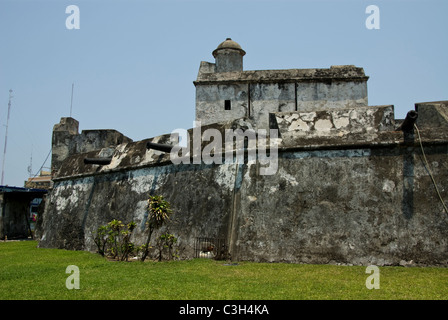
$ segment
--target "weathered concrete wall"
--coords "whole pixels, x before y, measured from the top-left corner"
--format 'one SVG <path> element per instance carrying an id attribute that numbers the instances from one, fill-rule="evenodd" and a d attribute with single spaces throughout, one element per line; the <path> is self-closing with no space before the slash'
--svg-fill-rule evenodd
<path id="1" fill-rule="evenodd" d="M 249 71 L 218 73 L 211 68 L 209 63 L 202 63 L 196 83 L 196 119 L 206 125 L 217 122 L 233 120 L 244 117 L 254 120 L 257 128 L 269 129 L 269 112 L 304 111 L 314 111 L 328 109 L 342 109 L 358 107 L 364 107 L 368 105 L 367 90 L 367 79 L 362 68 L 357 68 L 353 66 L 333 66 L 328 69 L 303 69 L 281 70 Z M 225 110 L 225 100 L 231 100 L 231 110 Z"/>
<path id="2" fill-rule="evenodd" d="M 403 147 L 394 148 L 383 147 L 377 148 L 284 152 L 280 154 L 278 176 L 256 176 L 252 167 L 246 167 L 234 229 L 235 233 L 232 250 L 234 258 L 260 261 L 277 261 L 313 263 L 398 264 L 402 260 L 428 264 L 448 264 L 448 216 L 440 204 L 429 176 L 422 162 L 418 147 Z M 447 199 L 447 170 L 443 166 L 448 160 L 447 145 L 430 148 L 429 162 L 435 167 L 434 173 L 445 198 Z"/>
<path id="3" fill-rule="evenodd" d="M 393 106 L 375 106 L 373 107 L 361 107 L 349 109 L 334 109 L 304 112 L 290 112 L 274 113 L 270 114 L 270 121 L 271 125 L 278 129 L 283 145 L 291 147 L 299 145 L 307 145 L 316 147 L 328 144 L 354 144 L 365 141 L 368 143 L 376 141 L 381 144 L 385 139 L 379 139 L 379 135 L 383 135 L 395 130 L 395 123 Z"/>
<path id="4" fill-rule="evenodd" d="M 180 166 L 166 165 L 143 168 L 124 172 L 116 172 L 103 175 L 96 175 L 76 179 L 57 181 L 47 204 L 47 208 L 43 218 L 43 230 L 40 243 L 40 247 L 48 247 L 67 248 L 81 250 L 96 250 L 93 239 L 96 228 L 116 218 L 126 222 L 135 221 L 138 226 L 134 233 L 134 239 L 138 244 L 143 244 L 146 238 L 143 232 L 146 220 L 146 210 L 147 200 L 151 194 L 161 194 L 171 203 L 175 213 L 171 219 L 169 230 L 179 238 L 183 257 L 193 257 L 193 249 L 192 245 L 196 236 L 207 234 L 226 236 L 227 230 L 227 217 L 232 206 L 230 201 L 232 190 L 225 184 L 223 177 L 230 174 L 223 167 L 219 169 L 203 165 L 186 165 Z M 207 188 L 207 196 L 203 193 Z"/>
<path id="5" fill-rule="evenodd" d="M 70 117 L 61 118 L 60 123 L 54 125 L 53 129 L 52 138 L 52 157 L 51 162 L 53 170 L 57 170 L 65 159 L 70 155 L 76 153 L 76 145 L 74 137 L 78 135 L 79 125 L 78 121 Z"/>
<path id="6" fill-rule="evenodd" d="M 113 129 L 87 130 L 83 130 L 80 135 L 78 132 L 79 122 L 72 118 L 61 118 L 60 123 L 55 125 L 53 129 L 52 142 L 52 173 L 55 173 L 60 167 L 65 159 L 74 154 L 88 152 L 109 147 L 114 147 L 120 144 L 133 141 L 119 132 Z"/>
<path id="7" fill-rule="evenodd" d="M 93 234 L 97 227 L 115 218 L 125 221 L 136 221 L 139 226 L 135 234 L 135 242 L 144 243 L 145 201 L 150 194 L 161 194 L 172 203 L 175 213 L 169 229 L 179 237 L 183 259 L 191 256 L 195 237 L 204 236 L 229 237 L 233 259 L 240 260 L 301 262 L 310 263 L 398 264 L 402 260 L 431 264 L 448 263 L 448 217 L 437 200 L 433 185 L 423 164 L 417 147 L 387 148 L 280 152 L 278 175 L 262 176 L 256 173 L 257 164 L 236 165 L 165 165 L 55 182 L 43 220 L 44 226 L 40 247 L 50 247 L 94 250 Z M 447 145 L 430 148 L 429 161 L 435 169 L 434 174 L 446 200 L 448 175 L 445 166 L 448 161 Z"/>
<path id="8" fill-rule="evenodd" d="M 415 103 L 415 109 L 418 113 L 420 115 L 417 121 L 418 126 L 425 129 L 438 128 L 442 130 L 448 130 L 448 101 L 438 101 L 434 102 Z"/>
<path id="9" fill-rule="evenodd" d="M 296 111 L 296 83 L 256 83 L 250 85 L 250 117 L 255 120 L 258 128 L 269 128 L 269 112 L 277 112 Z"/>
<path id="10" fill-rule="evenodd" d="M 312 111 L 328 109 L 339 109 L 368 106 L 367 82 L 363 81 L 333 81 L 330 83 L 298 83 L 297 88 L 297 110 L 302 111 Z"/>
<path id="11" fill-rule="evenodd" d="M 219 52 L 215 54 L 216 64 L 216 72 L 222 72 L 243 71 L 243 58 L 240 52 L 236 50 L 223 49 L 219 51 Z"/>
<path id="12" fill-rule="evenodd" d="M 248 108 L 249 104 L 248 91 L 249 89 L 247 84 L 231 85 L 224 84 L 222 85 L 210 85 L 198 86 L 196 89 L 196 121 L 200 121 L 204 126 L 216 122 L 211 119 L 217 119 L 221 122 L 237 119 L 238 118 L 247 117 L 249 113 Z M 225 100 L 230 100 L 231 106 L 230 104 L 231 110 L 225 110 Z"/>
<path id="13" fill-rule="evenodd" d="M 138 245 L 144 242 L 143 229 L 146 217 L 146 201 L 150 194 L 163 195 L 172 205 L 175 213 L 168 230 L 178 236 L 182 258 L 192 258 L 195 237 L 208 236 L 228 238 L 232 258 L 236 260 L 300 262 L 311 263 L 399 264 L 402 260 L 431 265 L 448 264 L 448 215 L 443 209 L 424 163 L 416 135 L 395 131 L 392 106 L 348 110 L 325 110 L 312 117 L 309 112 L 271 114 L 282 137 L 279 151 L 278 170 L 274 175 L 259 175 L 260 164 L 252 158 L 244 163 L 221 164 L 172 164 L 167 154 L 144 148 L 147 140 L 122 144 L 115 149 L 111 164 L 103 167 L 83 164 L 82 158 L 100 155 L 101 150 L 72 156 L 65 161 L 54 181 L 54 187 L 48 198 L 41 228 L 38 232 L 41 247 L 94 250 L 93 234 L 97 227 L 115 218 L 128 222 L 132 220 L 139 224 L 133 238 Z M 444 201 L 448 199 L 448 134 L 447 130 L 425 129 L 425 118 L 419 118 L 423 143 L 429 164 Z M 155 142 L 167 142 L 167 135 L 151 140 Z M 293 131 L 301 137 L 283 139 Z M 327 120 L 328 128 L 317 124 L 322 120 Z M 299 119 L 308 125 L 302 127 L 296 123 Z M 317 130 L 324 127 L 329 130 Z"/>

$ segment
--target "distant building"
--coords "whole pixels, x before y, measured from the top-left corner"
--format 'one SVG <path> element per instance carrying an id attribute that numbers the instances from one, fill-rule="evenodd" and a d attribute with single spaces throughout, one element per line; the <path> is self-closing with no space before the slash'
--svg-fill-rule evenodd
<path id="1" fill-rule="evenodd" d="M 43 189 L 38 189 L 4 186 L 0 186 L 0 239 L 8 239 L 27 238 L 31 235 L 34 228 L 34 223 L 33 219 L 37 213 L 37 209 L 47 191 Z"/>
<path id="2" fill-rule="evenodd" d="M 44 171 L 42 170 L 39 175 L 35 177 L 31 177 L 26 181 L 25 182 L 24 187 L 27 188 L 43 189 L 47 190 L 52 187 L 51 186 L 52 182 L 51 179 L 51 172 L 49 171 Z"/>

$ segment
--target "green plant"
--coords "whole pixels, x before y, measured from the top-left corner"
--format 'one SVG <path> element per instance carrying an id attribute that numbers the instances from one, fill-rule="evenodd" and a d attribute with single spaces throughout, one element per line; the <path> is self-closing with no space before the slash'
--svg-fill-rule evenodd
<path id="1" fill-rule="evenodd" d="M 114 219 L 106 225 L 100 226 L 97 230 L 94 240 L 98 248 L 98 251 L 102 256 L 107 255 L 115 259 L 118 259 L 122 261 L 128 260 L 129 255 L 135 251 L 136 247 L 130 240 L 132 233 L 136 226 L 135 222 L 130 222 L 125 226 L 120 220 Z"/>
<path id="2" fill-rule="evenodd" d="M 143 252 L 142 254 L 141 261 L 145 260 L 149 253 L 151 237 L 154 231 L 154 230 L 158 229 L 169 220 L 169 217 L 172 212 L 170 207 L 170 203 L 164 200 L 163 196 L 159 196 L 150 196 L 148 200 L 148 204 L 147 208 L 148 212 L 147 222 L 146 222 L 148 233 L 146 243 L 142 247 Z"/>
<path id="3" fill-rule="evenodd" d="M 125 260 L 127 261 L 129 255 L 134 252 L 135 248 L 135 247 L 134 243 L 130 241 L 130 238 L 132 233 L 136 226 L 135 222 L 131 222 L 126 225 L 127 230 L 122 230 L 121 233 L 121 242 L 120 247 L 121 255 L 120 260 Z"/>
<path id="4" fill-rule="evenodd" d="M 170 260 L 174 258 L 178 257 L 177 250 L 173 253 L 174 247 L 174 246 L 177 242 L 178 239 L 172 234 L 166 233 L 161 235 L 158 239 L 157 246 L 159 251 L 159 255 L 158 260 L 162 262 L 163 256 L 164 252 L 166 248 L 168 251 L 167 259 Z"/>
<path id="5" fill-rule="evenodd" d="M 107 243 L 108 227 L 107 225 L 103 225 L 103 226 L 98 227 L 94 238 L 94 241 L 98 248 L 98 253 L 103 256 L 105 255 L 105 252 Z"/>
<path id="6" fill-rule="evenodd" d="M 113 258 L 117 258 L 119 253 L 119 247 L 118 245 L 119 241 L 120 229 L 125 226 L 124 225 L 120 220 L 114 219 L 107 224 L 108 228 L 108 237 L 107 241 L 109 245 L 109 247 L 108 251 L 112 257 Z"/>

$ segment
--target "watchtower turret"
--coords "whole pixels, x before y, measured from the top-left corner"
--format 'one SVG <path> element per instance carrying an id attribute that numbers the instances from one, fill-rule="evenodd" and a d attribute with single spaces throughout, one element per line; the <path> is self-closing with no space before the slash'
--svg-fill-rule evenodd
<path id="1" fill-rule="evenodd" d="M 218 46 L 212 53 L 215 59 L 216 68 L 216 72 L 224 72 L 239 71 L 243 71 L 243 57 L 246 53 L 237 42 L 234 41 L 230 38 L 228 38 Z"/>

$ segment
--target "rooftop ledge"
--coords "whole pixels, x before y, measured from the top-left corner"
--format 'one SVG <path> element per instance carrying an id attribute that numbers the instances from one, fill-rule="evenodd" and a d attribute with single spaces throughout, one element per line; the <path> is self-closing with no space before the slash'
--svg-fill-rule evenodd
<path id="1" fill-rule="evenodd" d="M 366 81 L 370 78 L 365 75 L 363 68 L 358 67 L 351 65 L 344 65 L 342 66 L 331 66 L 330 68 L 322 69 L 295 69 L 273 70 L 263 70 L 211 73 L 203 72 L 199 72 L 197 80 L 193 82 L 195 85 L 222 82 L 254 83 L 262 83 L 277 82 L 281 83 L 290 82 L 312 82 L 321 81 L 325 82 L 338 81 Z"/>

